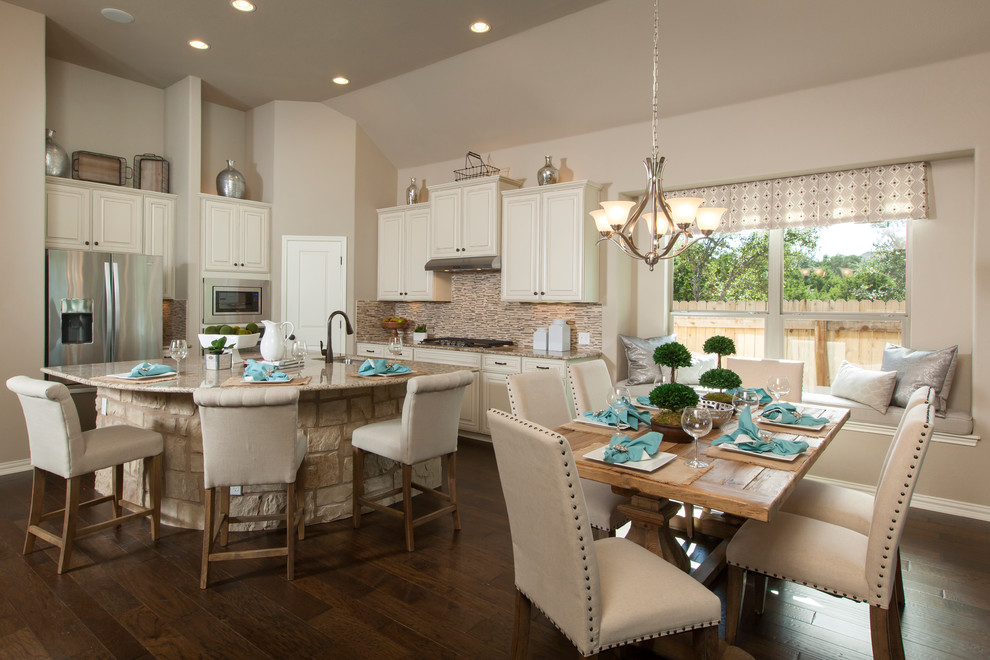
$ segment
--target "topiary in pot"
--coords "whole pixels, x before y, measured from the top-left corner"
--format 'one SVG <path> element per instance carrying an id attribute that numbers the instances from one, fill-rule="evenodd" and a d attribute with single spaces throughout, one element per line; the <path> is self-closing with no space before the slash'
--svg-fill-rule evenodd
<path id="1" fill-rule="evenodd" d="M 722 359 L 723 355 L 732 355 L 736 353 L 736 348 L 733 340 L 728 337 L 720 335 L 714 335 L 706 340 L 703 346 L 703 351 L 709 354 L 713 353 L 718 355 L 717 369 L 722 369 Z"/>
<path id="2" fill-rule="evenodd" d="M 652 429 L 664 432 L 664 439 L 673 442 L 692 442 L 693 438 L 681 429 L 681 415 L 684 408 L 697 405 L 699 400 L 698 394 L 689 386 L 675 383 L 668 383 L 656 387 L 650 392 L 649 397 L 651 404 L 662 409 L 652 417 Z"/>
<path id="3" fill-rule="evenodd" d="M 732 396 L 724 391 L 741 386 L 741 379 L 733 370 L 717 368 L 706 371 L 699 379 L 699 384 L 704 387 L 712 389 L 717 389 L 721 392 L 706 394 L 704 398 L 711 400 L 732 403 Z"/>
<path id="4" fill-rule="evenodd" d="M 682 367 L 690 367 L 692 363 L 692 358 L 690 353 L 684 345 L 678 342 L 671 342 L 659 346 L 655 349 L 653 357 L 655 363 L 662 367 L 665 366 L 671 369 L 671 384 L 676 384 L 676 369 Z"/>

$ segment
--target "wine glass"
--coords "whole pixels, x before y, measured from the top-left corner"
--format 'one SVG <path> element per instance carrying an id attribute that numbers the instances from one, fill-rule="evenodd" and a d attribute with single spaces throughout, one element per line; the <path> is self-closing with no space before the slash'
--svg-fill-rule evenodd
<path id="1" fill-rule="evenodd" d="M 188 345 L 185 339 L 173 339 L 170 343 L 169 352 L 170 356 L 177 361 L 176 373 L 180 373 L 181 369 L 181 360 L 185 358 L 188 354 Z"/>
<path id="2" fill-rule="evenodd" d="M 401 337 L 397 336 L 394 336 L 389 338 L 387 346 L 387 350 L 397 359 L 401 357 L 403 346 Z"/>
<path id="3" fill-rule="evenodd" d="M 736 413 L 741 413 L 744 408 L 749 406 L 754 410 L 759 407 L 760 399 L 760 395 L 756 390 L 748 388 L 741 388 L 734 393 L 732 402 Z"/>
<path id="4" fill-rule="evenodd" d="M 781 397 L 787 395 L 790 391 L 790 386 L 789 379 L 785 376 L 772 376 L 766 381 L 767 388 L 775 399 L 775 403 L 780 403 Z"/>
<path id="5" fill-rule="evenodd" d="M 708 410 L 700 407 L 687 407 L 683 409 L 681 421 L 682 429 L 694 438 L 695 442 L 694 458 L 684 461 L 687 466 L 693 468 L 702 468 L 706 467 L 710 464 L 699 459 L 698 450 L 698 439 L 708 434 L 712 429 L 712 420 Z"/>
<path id="6" fill-rule="evenodd" d="M 615 413 L 619 414 L 627 410 L 631 405 L 631 395 L 628 388 L 619 386 L 611 389 L 607 397 L 607 402 L 609 406 Z"/>
<path id="7" fill-rule="evenodd" d="M 305 360 L 308 350 L 307 343 L 303 340 L 296 340 L 292 346 L 291 354 L 294 359 L 301 361 Z"/>

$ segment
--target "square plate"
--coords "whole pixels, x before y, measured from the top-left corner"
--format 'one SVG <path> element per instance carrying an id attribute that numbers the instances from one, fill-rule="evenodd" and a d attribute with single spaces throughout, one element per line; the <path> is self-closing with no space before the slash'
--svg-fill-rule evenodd
<path id="1" fill-rule="evenodd" d="M 754 420 L 760 423 L 776 426 L 778 427 L 791 429 L 809 431 L 820 431 L 826 427 L 827 423 L 823 423 L 816 425 L 787 424 L 785 423 L 774 421 L 766 419 L 761 415 Z"/>
<path id="2" fill-rule="evenodd" d="M 770 452 L 756 452 L 743 449 L 732 443 L 725 443 L 717 446 L 717 448 L 760 457 L 787 462 L 791 462 L 795 460 L 800 456 L 804 455 L 807 451 L 796 454 L 786 455 L 777 454 Z"/>
<path id="3" fill-rule="evenodd" d="M 178 372 L 171 372 L 154 375 L 131 377 L 129 374 L 130 372 L 118 374 L 108 374 L 109 377 L 132 381 L 141 381 L 170 378 L 178 376 Z"/>
<path id="4" fill-rule="evenodd" d="M 583 455 L 584 458 L 601 462 L 620 467 L 626 467 L 646 472 L 651 472 L 656 470 L 678 457 L 671 453 L 659 451 L 650 458 L 639 461 L 630 461 L 623 463 L 612 463 L 604 460 L 604 453 L 608 445 L 604 445 Z"/>
<path id="5" fill-rule="evenodd" d="M 627 424 L 620 423 L 616 426 L 588 418 L 582 416 L 574 419 L 573 421 L 590 425 L 619 430 L 629 430 L 633 427 Z"/>
<path id="6" fill-rule="evenodd" d="M 264 380 L 262 381 L 256 381 L 248 377 L 245 377 L 242 379 L 244 383 L 261 385 L 274 383 L 279 384 L 290 382 L 298 377 L 290 376 L 289 380 L 269 381 Z"/>

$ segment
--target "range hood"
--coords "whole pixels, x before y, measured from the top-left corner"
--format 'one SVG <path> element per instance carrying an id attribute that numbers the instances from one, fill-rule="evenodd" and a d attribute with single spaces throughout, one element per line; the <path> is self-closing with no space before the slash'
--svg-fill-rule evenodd
<path id="1" fill-rule="evenodd" d="M 500 270 L 501 265 L 499 256 L 493 257 L 470 257 L 439 259 L 432 259 L 425 264 L 425 270 L 430 271 L 457 272 L 492 272 Z"/>

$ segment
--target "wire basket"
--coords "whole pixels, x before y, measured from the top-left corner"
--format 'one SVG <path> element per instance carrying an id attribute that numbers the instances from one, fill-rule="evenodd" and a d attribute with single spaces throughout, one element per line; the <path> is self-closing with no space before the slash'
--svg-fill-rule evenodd
<path id="1" fill-rule="evenodd" d="M 499 168 L 484 163 L 478 153 L 468 151 L 465 157 L 465 167 L 462 169 L 454 169 L 455 181 L 459 181 L 476 178 L 496 175 L 500 172 Z"/>

